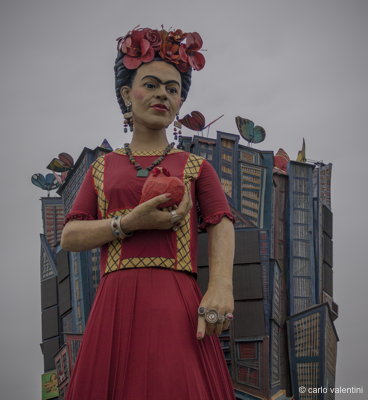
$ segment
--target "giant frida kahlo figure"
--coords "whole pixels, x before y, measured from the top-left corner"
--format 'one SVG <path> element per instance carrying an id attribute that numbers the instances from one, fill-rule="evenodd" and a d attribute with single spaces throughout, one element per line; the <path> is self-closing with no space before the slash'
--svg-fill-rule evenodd
<path id="1" fill-rule="evenodd" d="M 68 251 L 80 251 L 101 247 L 101 279 L 88 320 L 67 395 L 67 400 L 234 400 L 232 385 L 218 337 L 222 331 L 228 329 L 233 316 L 232 270 L 234 253 L 234 219 L 216 172 L 206 159 L 173 147 L 167 139 L 166 129 L 174 120 L 187 96 L 191 82 L 191 71 L 203 69 L 205 60 L 201 52 L 202 40 L 199 33 L 145 29 L 132 29 L 126 36 L 118 38 L 118 53 L 115 64 L 116 93 L 120 107 L 125 117 L 125 125 L 133 131 L 131 143 L 99 158 L 89 168 L 66 222 L 62 235 L 61 246 Z M 171 193 L 164 193 L 140 203 L 142 188 L 147 178 L 157 168 L 164 168 L 184 183 L 186 190 L 180 202 L 166 207 L 171 198 Z M 209 281 L 207 290 L 203 297 L 196 282 L 197 238 L 199 228 L 208 232 Z M 202 221 L 199 227 L 197 208 Z"/>

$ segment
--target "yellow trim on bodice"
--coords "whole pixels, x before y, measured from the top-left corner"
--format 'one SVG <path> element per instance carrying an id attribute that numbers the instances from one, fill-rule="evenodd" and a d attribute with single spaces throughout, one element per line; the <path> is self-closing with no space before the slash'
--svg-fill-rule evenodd
<path id="1" fill-rule="evenodd" d="M 146 151 L 132 151 L 133 156 L 159 156 L 163 154 L 164 150 L 165 149 L 160 149 L 162 150 Z M 114 151 L 119 154 L 126 155 L 125 148 L 119 148 Z M 183 152 L 183 150 L 172 148 L 168 154 L 178 153 L 179 152 Z"/>
<path id="2" fill-rule="evenodd" d="M 178 253 L 177 254 L 177 264 L 176 269 L 191 272 L 192 268 L 190 254 L 190 234 L 191 228 L 190 223 L 190 219 L 191 211 L 186 216 L 180 227 L 176 232 Z M 197 179 L 199 173 L 200 167 L 203 161 L 203 158 L 198 156 L 191 153 L 187 161 L 186 165 L 184 169 L 184 183 L 188 192 L 191 193 L 191 181 Z"/>
<path id="3" fill-rule="evenodd" d="M 104 156 L 101 156 L 96 159 L 94 163 L 93 162 L 92 174 L 94 181 L 94 185 L 97 190 L 98 200 L 98 207 L 102 218 L 106 218 L 106 212 L 108 208 L 108 202 L 104 192 L 104 173 L 105 161 Z"/>
<path id="4" fill-rule="evenodd" d="M 173 258 L 158 257 L 124 258 L 124 241 L 117 239 L 109 243 L 108 248 L 108 254 L 105 273 L 109 273 L 124 268 L 157 267 L 169 268 L 174 269 L 191 272 L 192 268 L 190 256 L 190 234 L 191 228 L 190 213 L 188 213 L 182 222 L 180 228 L 176 231 L 177 245 L 177 259 Z M 101 156 L 93 163 L 92 174 L 98 197 L 98 205 L 101 218 L 111 218 L 114 216 L 125 215 L 129 213 L 132 209 L 124 209 L 115 211 L 107 214 L 108 208 L 108 202 L 104 190 L 104 173 L 105 163 L 104 156 Z M 190 193 L 191 181 L 197 179 L 202 162 L 204 158 L 190 153 L 185 166 L 183 179 L 186 187 Z M 159 155 L 163 152 L 140 152 L 133 155 Z M 119 149 L 115 152 L 125 155 L 125 149 Z M 169 154 L 178 152 L 182 152 L 182 150 L 172 149 Z"/>

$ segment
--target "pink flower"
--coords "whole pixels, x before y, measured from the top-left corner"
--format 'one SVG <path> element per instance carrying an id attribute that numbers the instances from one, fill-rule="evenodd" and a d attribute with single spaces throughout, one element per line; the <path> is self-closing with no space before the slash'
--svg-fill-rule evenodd
<path id="1" fill-rule="evenodd" d="M 199 52 L 202 46 L 203 42 L 200 35 L 196 32 L 188 33 L 186 39 L 186 44 L 181 44 L 179 51 L 181 60 L 185 63 L 189 63 L 190 66 L 195 70 L 200 70 L 204 67 L 205 63 L 205 59 L 202 53 Z"/>

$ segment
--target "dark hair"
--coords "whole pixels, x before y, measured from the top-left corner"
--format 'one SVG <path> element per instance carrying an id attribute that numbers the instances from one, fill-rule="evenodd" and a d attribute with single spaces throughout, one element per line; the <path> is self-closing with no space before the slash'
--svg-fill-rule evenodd
<path id="1" fill-rule="evenodd" d="M 114 69 L 115 73 L 115 88 L 117 100 L 119 104 L 121 110 L 123 114 L 126 112 L 126 107 L 121 95 L 120 90 L 122 86 L 127 86 L 131 87 L 133 81 L 136 74 L 137 69 L 131 70 L 125 67 L 122 61 L 124 54 L 119 50 L 117 57 L 115 61 Z M 191 83 L 191 76 L 192 70 L 191 68 L 186 72 L 181 72 L 178 70 L 181 76 L 181 81 L 182 86 L 181 91 L 181 96 L 184 101 L 187 97 Z M 157 57 L 153 61 L 166 61 L 161 58 Z M 175 68 L 175 64 L 170 64 L 173 65 Z"/>

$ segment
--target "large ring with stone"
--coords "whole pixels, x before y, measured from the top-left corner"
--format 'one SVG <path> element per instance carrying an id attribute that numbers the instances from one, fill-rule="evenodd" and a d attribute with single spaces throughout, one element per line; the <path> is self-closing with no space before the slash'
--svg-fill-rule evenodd
<path id="1" fill-rule="evenodd" d="M 204 317 L 206 312 L 206 308 L 202 306 L 201 305 L 198 309 L 198 315 Z"/>
<path id="2" fill-rule="evenodd" d="M 170 210 L 171 218 L 171 222 L 174 223 L 181 218 L 177 213 L 177 211 L 176 210 L 172 210 L 171 212 Z"/>
<path id="3" fill-rule="evenodd" d="M 226 313 L 225 315 L 225 319 L 231 321 L 234 319 L 234 315 L 231 313 Z"/>
<path id="4" fill-rule="evenodd" d="M 219 315 L 217 311 L 213 309 L 209 309 L 211 310 L 206 311 L 205 315 L 205 319 L 208 323 L 213 324 L 217 323 L 218 319 L 219 319 Z"/>

